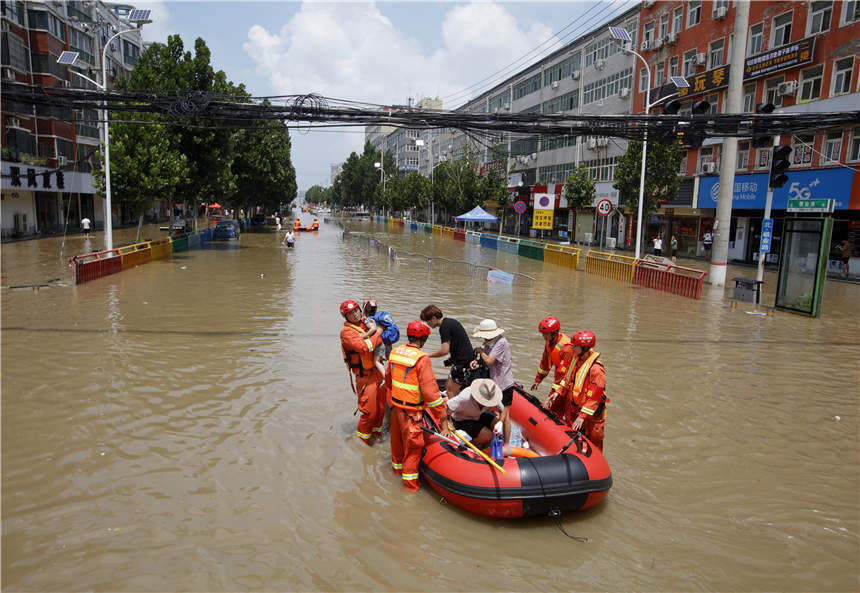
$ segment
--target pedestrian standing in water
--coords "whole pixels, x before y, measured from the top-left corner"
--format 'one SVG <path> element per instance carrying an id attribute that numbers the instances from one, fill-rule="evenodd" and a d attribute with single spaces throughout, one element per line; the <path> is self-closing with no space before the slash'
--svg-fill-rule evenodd
<path id="1" fill-rule="evenodd" d="M 662 256 L 662 239 L 658 234 L 653 239 L 653 243 L 654 253 L 657 257 Z"/>
<path id="2" fill-rule="evenodd" d="M 85 238 L 89 238 L 90 233 L 91 221 L 87 216 L 81 219 L 81 224 L 82 230 L 85 236 Z"/>
<path id="3" fill-rule="evenodd" d="M 671 258 L 673 262 L 676 262 L 676 258 L 678 246 L 678 241 L 675 235 L 672 235 L 670 240 Z"/>
<path id="4" fill-rule="evenodd" d="M 281 243 L 284 244 L 289 248 L 294 248 L 295 235 L 292 229 L 289 229 Z"/>
<path id="5" fill-rule="evenodd" d="M 846 239 L 841 242 L 839 249 L 841 256 L 841 260 L 843 265 L 843 269 L 841 273 L 841 277 L 848 277 L 850 272 L 849 267 L 849 263 L 853 253 L 852 244 Z"/>

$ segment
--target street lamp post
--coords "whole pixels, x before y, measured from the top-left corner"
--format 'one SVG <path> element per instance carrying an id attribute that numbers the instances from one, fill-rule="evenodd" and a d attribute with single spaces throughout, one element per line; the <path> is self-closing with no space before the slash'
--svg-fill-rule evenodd
<path id="1" fill-rule="evenodd" d="M 426 149 L 428 151 L 428 155 L 430 187 L 431 210 L 430 213 L 430 224 L 433 224 L 433 171 L 432 138 L 430 144 Z M 420 148 L 425 145 L 424 139 L 415 139 L 415 145 Z"/>
<path id="2" fill-rule="evenodd" d="M 111 185 L 109 141 L 109 124 L 107 114 L 106 103 L 103 99 L 101 114 L 104 130 L 105 182 L 105 247 L 107 251 L 113 249 L 112 230 Z M 80 73 L 73 70 L 69 71 L 93 84 L 102 91 L 107 91 L 106 68 L 106 54 L 111 42 L 119 36 L 129 32 L 138 31 L 142 25 L 153 22 L 149 18 L 151 10 L 132 10 L 129 16 L 128 23 L 135 23 L 137 27 L 121 30 L 110 37 L 104 45 L 102 52 L 101 84 Z M 80 53 L 77 52 L 63 51 L 56 62 L 72 66 Z"/>
<path id="3" fill-rule="evenodd" d="M 677 93 L 670 94 L 657 100 L 653 103 L 650 102 L 651 74 L 650 68 L 646 60 L 638 53 L 632 49 L 632 39 L 625 29 L 618 27 L 609 27 L 610 35 L 612 39 L 621 43 L 622 51 L 634 55 L 641 61 L 647 72 L 647 81 L 644 113 L 648 115 L 651 109 L 662 101 L 677 96 Z M 635 256 L 638 260 L 640 256 L 645 176 L 646 165 L 648 132 L 646 126 L 643 137 L 638 205 Z M 669 79 L 678 88 L 688 88 L 689 84 L 684 77 L 673 76 Z M 633 84 L 637 84 L 634 79 Z"/>

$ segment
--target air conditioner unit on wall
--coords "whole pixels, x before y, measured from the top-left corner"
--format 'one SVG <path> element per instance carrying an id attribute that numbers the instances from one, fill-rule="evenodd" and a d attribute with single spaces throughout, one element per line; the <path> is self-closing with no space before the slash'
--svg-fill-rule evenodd
<path id="1" fill-rule="evenodd" d="M 713 10 L 712 16 L 716 20 L 720 20 L 725 18 L 727 13 L 727 7 L 722 6 Z"/>
<path id="2" fill-rule="evenodd" d="M 707 55 L 704 53 L 697 53 L 695 56 L 695 64 L 698 66 L 702 66 L 706 64 L 707 59 Z"/>
<path id="3" fill-rule="evenodd" d="M 577 80 L 580 78 L 581 74 L 580 70 L 576 70 L 571 73 L 571 77 L 573 80 Z"/>
<path id="4" fill-rule="evenodd" d="M 10 25 L 8 22 L 4 21 L 0 25 L 0 31 L 5 32 L 9 32 L 10 30 Z"/>
<path id="5" fill-rule="evenodd" d="M 716 163 L 710 162 L 703 162 L 701 168 L 703 173 L 714 173 L 716 170 Z"/>
<path id="6" fill-rule="evenodd" d="M 622 88 L 621 88 L 619 92 L 619 96 L 621 99 L 625 99 L 629 97 L 630 93 L 630 89 L 626 87 Z"/>
<path id="7" fill-rule="evenodd" d="M 656 39 L 651 42 L 651 49 L 655 50 L 661 48 L 663 44 L 663 40 L 661 39 Z"/>
<path id="8" fill-rule="evenodd" d="M 587 145 L 588 149 L 593 150 L 597 147 L 597 142 L 596 138 L 593 137 L 588 139 Z"/>
<path id="9" fill-rule="evenodd" d="M 551 84 L 551 88 L 554 89 L 558 89 L 559 87 L 559 81 L 553 81 Z"/>
<path id="10" fill-rule="evenodd" d="M 59 166 L 64 166 L 68 164 L 68 158 L 64 156 L 58 156 L 57 159 Z"/>
<path id="11" fill-rule="evenodd" d="M 19 128 L 21 127 L 21 123 L 19 118 L 15 117 L 7 117 L 6 120 L 6 126 L 8 127 Z"/>
<path id="12" fill-rule="evenodd" d="M 595 61 L 595 68 L 598 70 L 602 70 L 605 65 L 605 59 L 599 59 Z"/>
<path id="13" fill-rule="evenodd" d="M 676 43 L 677 41 L 677 33 L 668 33 L 664 38 L 664 42 L 667 44 L 672 45 Z"/>
<path id="14" fill-rule="evenodd" d="M 777 88 L 777 94 L 781 96 L 792 96 L 796 94 L 798 86 L 798 81 L 794 80 L 790 81 L 787 81 L 779 84 Z"/>
<path id="15" fill-rule="evenodd" d="M 609 138 L 607 137 L 600 137 L 598 138 L 597 139 L 597 146 L 600 147 L 604 147 L 608 146 L 609 142 Z"/>
<path id="16" fill-rule="evenodd" d="M 650 50 L 650 40 L 647 40 L 647 39 L 642 41 L 640 45 L 640 49 L 641 51 L 645 51 Z"/>
<path id="17" fill-rule="evenodd" d="M 2 78 L 4 79 L 11 80 L 15 80 L 16 76 L 15 71 L 11 68 L 2 68 Z"/>

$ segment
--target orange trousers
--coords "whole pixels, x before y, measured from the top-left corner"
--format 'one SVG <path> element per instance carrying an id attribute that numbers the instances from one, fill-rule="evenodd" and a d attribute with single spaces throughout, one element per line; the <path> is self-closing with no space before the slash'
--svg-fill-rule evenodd
<path id="1" fill-rule="evenodd" d="M 422 448 L 424 444 L 424 434 L 421 428 L 421 411 L 408 411 L 398 407 L 392 407 L 391 412 L 390 437 L 392 467 L 395 473 L 401 475 L 404 487 L 411 492 L 420 490 L 419 479 L 419 466 Z"/>
<path id="2" fill-rule="evenodd" d="M 580 432 L 593 443 L 593 445 L 602 452 L 603 448 L 605 423 L 605 409 L 599 417 L 587 417 L 584 422 Z M 579 413 L 579 407 L 573 405 L 569 405 L 566 399 L 559 397 L 549 409 L 557 416 L 563 419 L 568 426 L 572 426 Z"/>
<path id="3" fill-rule="evenodd" d="M 381 433 L 388 391 L 384 385 L 379 386 L 383 378 L 375 367 L 365 372 L 364 376 L 356 376 L 356 389 L 358 396 L 358 408 L 360 416 L 355 434 L 367 444 L 371 446 L 371 435 Z"/>

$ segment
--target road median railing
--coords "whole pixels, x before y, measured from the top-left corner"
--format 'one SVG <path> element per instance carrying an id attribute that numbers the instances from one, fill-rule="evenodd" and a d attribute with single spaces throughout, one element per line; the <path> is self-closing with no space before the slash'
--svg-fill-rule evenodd
<path id="1" fill-rule="evenodd" d="M 118 248 L 117 250 L 122 258 L 122 270 L 129 269 L 150 261 L 152 253 L 149 242 L 142 242 Z"/>
<path id="2" fill-rule="evenodd" d="M 545 244 L 542 242 L 527 240 L 521 240 L 519 244 L 518 255 L 540 261 L 544 261 Z"/>
<path id="3" fill-rule="evenodd" d="M 122 271 L 122 258 L 116 248 L 108 251 L 96 252 L 74 256 L 69 260 L 72 267 L 75 280 L 75 284 L 79 284 Z"/>
<path id="4" fill-rule="evenodd" d="M 151 259 L 154 260 L 167 258 L 172 255 L 172 244 L 169 238 L 165 238 L 158 240 L 149 242 L 151 253 Z"/>
<path id="5" fill-rule="evenodd" d="M 585 272 L 605 277 L 628 282 L 632 282 L 637 259 L 636 258 L 591 250 L 586 253 L 586 259 Z"/>
<path id="6" fill-rule="evenodd" d="M 465 238 L 465 242 L 475 244 L 480 244 L 481 233 L 474 231 L 466 231 Z"/>
<path id="7" fill-rule="evenodd" d="M 432 234 L 435 236 L 443 237 L 444 235 L 443 231 L 443 227 L 439 225 L 433 225 L 432 228 Z"/>
<path id="8" fill-rule="evenodd" d="M 579 248 L 559 245 L 551 243 L 547 243 L 545 247 L 544 260 L 546 262 L 575 269 L 579 269 L 579 261 L 582 250 Z"/>
<path id="9" fill-rule="evenodd" d="M 498 235 L 494 235 L 486 233 L 481 233 L 479 242 L 482 247 L 491 249 L 496 250 L 498 245 Z"/>
<path id="10" fill-rule="evenodd" d="M 452 234 L 454 239 L 456 240 L 465 242 L 466 238 L 466 231 L 461 229 L 452 229 Z"/>
<path id="11" fill-rule="evenodd" d="M 701 298 L 702 287 L 707 271 L 677 266 L 673 265 L 671 260 L 663 260 L 665 261 L 639 260 L 636 265 L 633 280 L 633 284 L 646 287 L 697 300 Z"/>
<path id="12" fill-rule="evenodd" d="M 499 236 L 497 243 L 497 250 L 500 251 L 516 255 L 518 254 L 520 239 L 513 237 Z"/>

